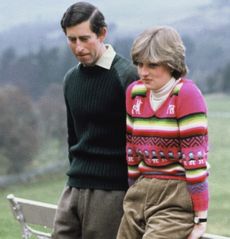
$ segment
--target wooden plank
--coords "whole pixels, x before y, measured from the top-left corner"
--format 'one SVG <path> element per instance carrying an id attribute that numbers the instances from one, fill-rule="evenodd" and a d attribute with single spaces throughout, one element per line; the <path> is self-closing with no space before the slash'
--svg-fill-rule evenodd
<path id="1" fill-rule="evenodd" d="M 53 222 L 55 214 L 57 207 L 57 205 L 31 200 L 15 197 L 13 195 L 9 195 L 7 198 L 11 201 L 12 206 L 15 207 L 13 211 L 17 219 L 19 213 L 20 214 L 21 213 L 23 217 L 25 223 L 39 225 L 51 228 L 53 227 Z"/>
<path id="2" fill-rule="evenodd" d="M 203 239 L 230 239 L 230 237 L 226 237 L 218 235 L 210 234 L 206 233 L 202 238 Z"/>

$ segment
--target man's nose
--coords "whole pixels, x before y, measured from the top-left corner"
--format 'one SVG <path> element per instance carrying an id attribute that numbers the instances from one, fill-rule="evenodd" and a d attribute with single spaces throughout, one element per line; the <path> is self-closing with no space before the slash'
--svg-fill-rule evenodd
<path id="1" fill-rule="evenodd" d="M 82 43 L 80 41 L 76 41 L 75 45 L 75 49 L 76 53 L 78 53 L 82 52 L 84 48 Z"/>

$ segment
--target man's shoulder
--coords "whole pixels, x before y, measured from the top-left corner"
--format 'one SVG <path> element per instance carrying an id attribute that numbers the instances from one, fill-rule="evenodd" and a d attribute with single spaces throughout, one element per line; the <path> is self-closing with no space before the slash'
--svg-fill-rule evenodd
<path id="1" fill-rule="evenodd" d="M 77 72 L 78 66 L 74 66 L 68 70 L 65 75 L 65 78 L 69 78 L 70 77 Z"/>
<path id="2" fill-rule="evenodd" d="M 121 67 L 122 69 L 122 67 L 126 68 L 130 67 L 134 68 L 134 66 L 130 60 L 121 55 L 117 53 L 116 54 L 116 55 L 114 59 L 113 65 L 116 67 Z"/>
<path id="3" fill-rule="evenodd" d="M 71 81 L 71 77 L 72 79 L 73 77 L 77 72 L 78 66 L 74 66 L 71 68 L 65 73 L 64 78 L 64 84 L 66 84 L 70 79 Z"/>
<path id="4" fill-rule="evenodd" d="M 76 77 L 75 77 L 77 73 L 78 66 L 73 66 L 75 67 L 70 68 L 66 73 L 64 76 L 63 85 L 64 92 L 68 91 L 66 90 L 69 89 L 71 87 L 74 81 L 75 78 L 76 80 Z"/>
<path id="5" fill-rule="evenodd" d="M 113 66 L 112 66 L 116 72 L 118 77 L 119 77 L 122 83 L 122 85 L 126 88 L 132 82 L 138 79 L 137 69 L 136 68 L 132 63 L 131 61 L 122 56 L 118 54 L 117 53 L 114 59 Z"/>

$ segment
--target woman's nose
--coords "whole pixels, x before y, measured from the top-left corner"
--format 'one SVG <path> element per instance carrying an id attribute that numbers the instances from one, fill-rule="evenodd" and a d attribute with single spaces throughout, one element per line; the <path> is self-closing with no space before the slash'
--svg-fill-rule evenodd
<path id="1" fill-rule="evenodd" d="M 148 75 L 149 73 L 148 68 L 144 66 L 142 66 L 139 70 L 140 75 L 143 76 L 143 77 Z"/>

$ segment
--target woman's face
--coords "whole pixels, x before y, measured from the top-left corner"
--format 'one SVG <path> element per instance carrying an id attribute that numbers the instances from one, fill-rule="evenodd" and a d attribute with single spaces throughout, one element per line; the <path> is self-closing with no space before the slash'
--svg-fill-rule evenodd
<path id="1" fill-rule="evenodd" d="M 147 88 L 153 90 L 158 90 L 162 87 L 170 80 L 172 76 L 171 74 L 171 70 L 168 66 L 164 65 L 157 64 L 153 63 L 138 63 L 137 65 L 138 73 L 140 77 L 140 78 L 146 87 Z"/>

